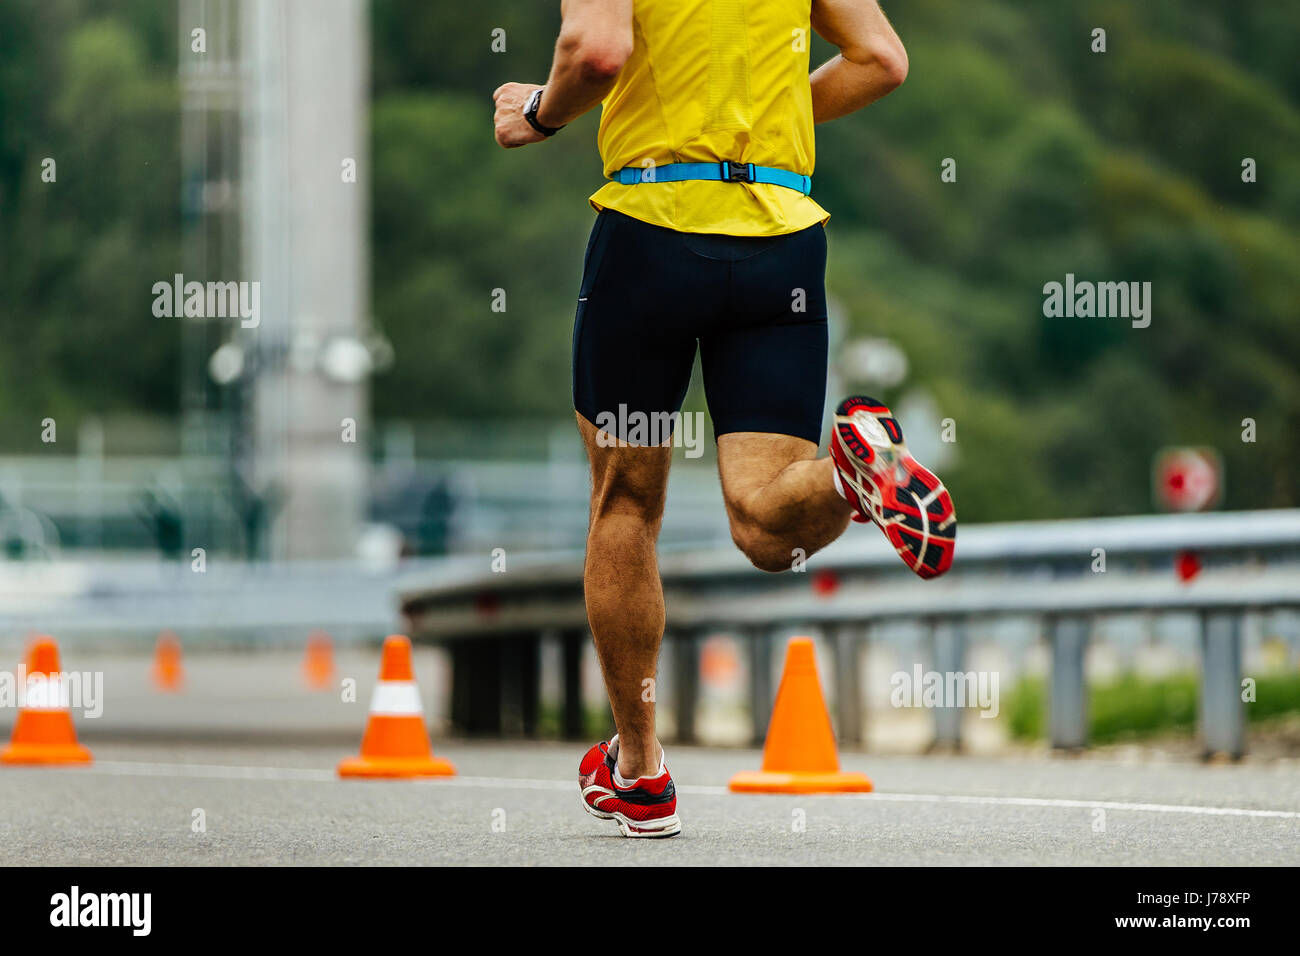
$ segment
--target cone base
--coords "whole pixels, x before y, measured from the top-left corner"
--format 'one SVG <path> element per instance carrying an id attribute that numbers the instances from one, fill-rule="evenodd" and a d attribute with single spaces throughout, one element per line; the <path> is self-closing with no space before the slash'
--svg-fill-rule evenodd
<path id="1" fill-rule="evenodd" d="M 45 745 L 13 744 L 0 753 L 0 763 L 14 765 L 54 765 L 63 764 L 74 765 L 91 763 L 93 758 L 86 748 L 76 744 L 68 745 Z"/>
<path id="2" fill-rule="evenodd" d="M 392 758 L 359 756 L 342 760 L 338 765 L 337 772 L 340 777 L 385 778 L 402 778 L 436 776 L 455 776 L 456 770 L 448 760 L 434 757 L 408 758 Z"/>
<path id="3" fill-rule="evenodd" d="M 730 781 L 729 788 L 732 792 L 749 793 L 784 793 L 795 794 L 872 792 L 873 784 L 864 774 L 853 772 L 788 772 L 750 771 L 737 774 Z"/>

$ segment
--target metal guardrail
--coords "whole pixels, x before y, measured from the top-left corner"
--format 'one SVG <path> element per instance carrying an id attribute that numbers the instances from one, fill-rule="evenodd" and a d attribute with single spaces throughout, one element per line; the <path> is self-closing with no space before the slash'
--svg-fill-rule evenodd
<path id="1" fill-rule="evenodd" d="M 954 569 L 943 580 L 923 582 L 911 577 L 879 535 L 848 535 L 808 561 L 805 571 L 770 576 L 754 570 L 735 550 L 669 552 L 660 557 L 668 609 L 666 640 L 674 642 L 672 674 L 679 737 L 693 736 L 701 636 L 722 629 L 744 636 L 749 649 L 754 740 L 763 740 L 772 694 L 770 675 L 773 634 L 794 626 L 819 626 L 831 639 L 836 657 L 838 724 L 845 743 L 857 743 L 861 698 L 855 662 L 872 626 L 895 620 L 919 621 L 929 630 L 936 671 L 964 672 L 968 626 L 976 619 L 1030 615 L 1039 620 L 1052 653 L 1049 727 L 1053 747 L 1078 748 L 1088 743 L 1084 659 L 1094 622 L 1100 616 L 1134 611 L 1198 613 L 1201 623 L 1201 732 L 1206 752 L 1240 755 L 1245 749 L 1245 721 L 1240 698 L 1242 667 L 1242 615 L 1248 611 L 1300 607 L 1300 509 L 991 525 L 962 527 Z M 406 577 L 398 592 L 407 631 L 416 639 L 448 643 L 453 655 L 453 719 L 463 730 L 497 732 L 520 719 L 501 721 L 502 709 L 518 708 L 511 695 L 535 678 L 538 640 L 543 632 L 562 635 L 565 664 L 565 728 L 574 733 L 581 725 L 578 659 L 587 629 L 581 582 L 580 553 L 508 556 L 504 573 L 489 571 L 489 560 L 446 568 L 437 580 Z M 936 708 L 936 743 L 960 744 L 960 711 Z M 1183 581 L 1174 571 L 1178 555 L 1193 552 L 1202 568 L 1192 581 Z M 524 695 L 522 726 L 528 727 L 531 691 Z"/>
<path id="2" fill-rule="evenodd" d="M 116 560 L 0 562 L 0 634 L 49 633 L 64 639 L 125 640 L 154 639 L 161 629 L 171 629 L 187 637 L 218 637 L 243 643 L 274 643 L 279 640 L 300 641 L 308 631 L 321 627 L 340 640 L 378 637 L 398 629 L 399 619 L 392 592 L 401 573 L 436 574 L 437 561 L 409 562 L 399 567 L 377 567 L 354 561 L 334 561 L 254 564 L 210 558 L 202 572 L 195 571 L 190 561 L 169 563 L 146 557 Z"/>
<path id="3" fill-rule="evenodd" d="M 589 497 L 589 470 L 574 422 L 494 421 L 488 446 L 470 439 L 433 441 L 417 459 L 411 449 L 386 449 L 386 459 L 367 468 L 368 506 L 375 520 L 401 529 L 412 545 L 420 545 L 425 524 L 443 523 L 439 553 L 480 554 L 494 547 L 553 549 L 580 547 L 585 539 Z M 29 556 L 83 560 L 101 549 L 122 553 L 133 548 L 144 558 L 158 550 L 146 493 L 157 494 L 159 510 L 173 509 L 187 526 L 186 540 L 203 540 L 212 551 L 238 552 L 243 546 L 239 497 L 235 493 L 229 461 L 219 456 L 0 455 L 0 545 L 21 539 Z M 686 460 L 675 465 L 661 540 L 705 547 L 730 542 L 714 465 Z"/>

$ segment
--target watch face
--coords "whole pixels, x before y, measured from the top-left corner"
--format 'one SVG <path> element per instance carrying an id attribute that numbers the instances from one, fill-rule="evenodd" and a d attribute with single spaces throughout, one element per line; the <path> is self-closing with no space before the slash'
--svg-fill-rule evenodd
<path id="1" fill-rule="evenodd" d="M 525 105 L 525 112 L 534 115 L 538 107 L 542 91 L 540 88 L 531 94 Z"/>

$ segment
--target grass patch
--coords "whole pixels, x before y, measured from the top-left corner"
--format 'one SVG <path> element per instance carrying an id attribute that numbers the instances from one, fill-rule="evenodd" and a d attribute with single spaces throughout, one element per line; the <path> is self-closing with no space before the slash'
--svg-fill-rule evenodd
<path id="1" fill-rule="evenodd" d="M 1114 681 L 1089 685 L 1088 693 L 1089 741 L 1096 745 L 1172 732 L 1193 731 L 1196 725 L 1200 678 L 1194 672 L 1149 679 L 1131 672 Z M 1047 734 L 1048 702 L 1046 681 L 1038 678 L 1023 678 L 1012 688 L 1007 711 L 1012 738 L 1023 740 L 1043 739 Z M 1255 702 L 1245 704 L 1248 721 L 1255 722 L 1278 716 L 1300 712 L 1300 674 L 1284 674 L 1256 678 Z"/>
<path id="2" fill-rule="evenodd" d="M 608 740 L 615 732 L 611 713 L 607 704 L 598 707 L 584 706 L 583 719 L 583 739 L 590 738 L 604 740 Z M 544 739 L 562 739 L 562 708 L 556 704 L 544 703 L 539 707 L 538 720 L 538 735 Z"/>

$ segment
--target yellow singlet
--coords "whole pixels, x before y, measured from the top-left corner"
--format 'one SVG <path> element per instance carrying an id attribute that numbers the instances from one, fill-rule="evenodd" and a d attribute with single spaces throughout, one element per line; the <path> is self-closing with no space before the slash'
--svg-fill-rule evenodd
<path id="1" fill-rule="evenodd" d="M 814 129 L 809 78 L 810 0 L 634 0 L 634 50 L 602 106 L 598 143 L 606 177 L 625 167 L 682 162 L 737 162 L 776 167 L 812 176 L 815 156 Z M 640 220 L 684 232 L 759 236 L 789 234 L 830 218 L 812 198 L 778 185 L 712 181 L 606 184 L 589 198 L 595 209 L 609 208 Z"/>

